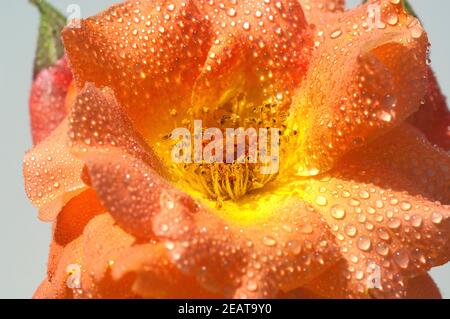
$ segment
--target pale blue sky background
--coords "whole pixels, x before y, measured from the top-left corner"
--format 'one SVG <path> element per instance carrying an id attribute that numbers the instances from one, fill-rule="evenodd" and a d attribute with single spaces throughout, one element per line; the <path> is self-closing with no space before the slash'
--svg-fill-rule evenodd
<path id="1" fill-rule="evenodd" d="M 24 193 L 21 172 L 21 165 L 23 154 L 30 146 L 28 107 L 28 94 L 31 82 L 32 65 L 38 28 L 38 12 L 25 0 L 0 0 L 0 7 L 0 137 L 0 205 L 1 209 L 0 232 L 0 298 L 29 298 L 44 276 L 50 239 L 50 226 L 39 221 L 36 215 L 36 211 L 29 203 Z M 450 96 L 450 20 L 448 16 L 450 9 L 450 0 L 409 0 L 422 20 L 429 35 L 432 46 L 431 53 L 432 63 L 445 94 Z M 49 0 L 63 11 L 70 4 L 78 4 L 81 8 L 83 17 L 92 15 L 116 1 L 108 0 Z M 432 274 L 446 298 L 450 298 L 450 265 L 433 270 Z M 350 7 L 360 1 L 347 1 Z"/>

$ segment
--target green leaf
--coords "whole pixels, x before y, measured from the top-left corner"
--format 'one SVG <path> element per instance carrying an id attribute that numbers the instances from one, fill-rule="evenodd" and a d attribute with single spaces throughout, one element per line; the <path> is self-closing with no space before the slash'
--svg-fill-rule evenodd
<path id="1" fill-rule="evenodd" d="M 417 15 L 410 4 L 408 0 L 401 0 L 404 7 L 408 13 L 409 14 L 417 18 L 419 17 Z M 365 3 L 369 0 L 363 0 L 363 3 Z"/>
<path id="2" fill-rule="evenodd" d="M 64 49 L 61 37 L 61 32 L 66 24 L 66 17 L 45 0 L 30 0 L 30 2 L 36 6 L 40 13 L 40 18 L 39 35 L 34 65 L 34 76 L 36 76 L 38 72 L 56 63 L 64 54 Z"/>

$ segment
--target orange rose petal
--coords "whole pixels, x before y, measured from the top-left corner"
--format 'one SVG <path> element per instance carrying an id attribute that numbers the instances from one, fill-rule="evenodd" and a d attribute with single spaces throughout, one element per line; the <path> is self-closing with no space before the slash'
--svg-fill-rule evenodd
<path id="1" fill-rule="evenodd" d="M 29 103 L 31 125 L 32 129 L 33 143 L 37 144 L 47 138 L 51 133 L 63 120 L 67 114 L 67 110 L 65 104 L 66 96 L 69 87 L 72 81 L 72 74 L 67 64 L 65 56 L 54 65 L 41 71 L 36 77 L 32 85 Z"/>
<path id="2" fill-rule="evenodd" d="M 54 297 L 53 287 L 52 286 L 50 282 L 46 277 L 41 283 L 34 293 L 32 298 L 35 299 L 53 299 Z"/>
<path id="3" fill-rule="evenodd" d="M 83 292 L 77 288 L 83 286 L 84 269 L 83 266 L 83 259 L 82 236 L 75 239 L 65 246 L 62 251 L 53 275 L 50 281 L 53 292 L 53 298 L 62 299 L 67 299 L 74 298 L 80 295 Z"/>
<path id="4" fill-rule="evenodd" d="M 83 162 L 73 156 L 70 152 L 68 145 L 68 121 L 64 120 L 53 132 L 47 139 L 33 148 L 25 155 L 23 169 L 25 184 L 25 189 L 28 196 L 32 203 L 40 209 L 40 213 L 39 217 L 43 220 L 49 221 L 54 219 L 65 204 L 72 198 L 83 191 L 86 187 L 81 178 L 83 166 Z"/>
<path id="5" fill-rule="evenodd" d="M 341 262 L 307 284 L 304 289 L 299 292 L 294 291 L 293 294 L 301 296 L 302 291 L 306 292 L 313 296 L 320 298 L 345 299 L 358 297 L 371 298 L 376 298 L 376 295 L 368 291 L 368 294 L 364 295 L 356 295 L 352 292 L 350 282 L 344 276 L 340 275 L 340 271 L 347 272 L 348 267 L 346 262 Z M 438 289 L 432 279 L 428 274 L 422 274 L 415 277 L 407 279 L 402 297 L 408 299 L 442 299 L 441 295 Z"/>
<path id="6" fill-rule="evenodd" d="M 265 2 L 259 0 L 243 1 L 225 3 L 197 0 L 199 10 L 209 19 L 212 36 L 211 45 L 201 73 L 195 83 L 193 94 L 193 106 L 195 114 L 204 117 L 208 125 L 216 124 L 224 114 L 224 109 L 243 118 L 264 117 L 253 109 L 268 104 L 287 105 L 294 89 L 302 79 L 306 71 L 310 48 L 308 30 L 302 8 L 298 2 L 288 0 Z"/>
<path id="7" fill-rule="evenodd" d="M 141 0 L 115 5 L 98 15 L 81 21 L 81 28 L 66 28 L 62 33 L 65 46 L 78 87 L 83 87 L 86 82 L 92 82 L 99 87 L 104 86 L 111 87 L 116 94 L 119 101 L 126 109 L 129 116 L 142 134 L 151 140 L 160 137 L 161 132 L 169 133 L 173 129 L 174 122 L 182 120 L 190 102 L 191 91 L 195 80 L 206 57 L 209 40 L 209 23 L 200 14 L 193 1 L 172 0 L 155 2 L 156 1 Z M 177 117 L 170 116 L 170 109 L 177 109 Z"/>
<path id="8" fill-rule="evenodd" d="M 380 163 L 394 171 L 400 172 L 406 178 L 415 184 L 416 191 L 410 191 L 422 195 L 432 200 L 440 201 L 444 204 L 450 204 L 450 155 L 441 149 L 433 146 L 419 130 L 408 124 L 403 124 L 391 132 L 381 137 L 362 151 L 362 155 L 365 159 Z"/>
<path id="9" fill-rule="evenodd" d="M 113 278 L 120 279 L 124 276 L 130 273 L 134 273 L 136 278 L 133 284 L 133 291 L 140 296 L 147 298 L 204 298 L 219 297 L 209 292 L 199 285 L 195 278 L 184 274 L 169 260 L 166 248 L 161 244 L 143 244 L 131 248 L 122 253 L 118 259 L 116 260 L 112 269 Z"/>
<path id="10" fill-rule="evenodd" d="M 438 288 L 433 280 L 429 274 L 425 274 L 414 278 L 409 279 L 408 284 L 408 288 L 406 298 L 411 299 L 442 299 L 442 296 Z"/>
<path id="11" fill-rule="evenodd" d="M 65 100 L 65 107 L 67 111 L 67 114 L 69 114 L 73 104 L 75 102 L 78 92 L 75 81 L 72 81 L 68 89 Z"/>
<path id="12" fill-rule="evenodd" d="M 137 296 L 131 292 L 132 276 L 125 276 L 119 280 L 112 280 L 110 272 L 110 268 L 113 264 L 113 262 L 125 248 L 129 248 L 134 241 L 134 238 L 115 225 L 111 217 L 107 214 L 102 214 L 93 217 L 87 224 L 82 234 L 64 246 L 60 245 L 60 250 L 52 261 L 56 264 L 49 280 L 52 288 L 54 298 L 128 298 Z M 79 278 L 79 286 L 73 285 L 75 282 L 70 279 Z M 56 227 L 62 227 L 61 224 Z"/>
<path id="13" fill-rule="evenodd" d="M 324 297 L 317 294 L 307 289 L 301 288 L 286 292 L 288 293 L 281 293 L 281 294 L 277 296 L 277 298 L 282 299 L 323 299 Z"/>
<path id="14" fill-rule="evenodd" d="M 92 185 L 96 190 L 101 202 L 118 224 L 133 235 L 137 237 L 151 238 L 153 236 L 152 225 L 152 217 L 160 211 L 160 195 L 163 190 L 173 188 L 146 163 L 118 149 L 110 148 L 109 151 L 101 153 L 94 151 L 84 153 L 83 158 L 86 164 Z"/>
<path id="15" fill-rule="evenodd" d="M 92 183 L 103 205 L 110 213 L 120 226 L 138 237 L 152 238 L 156 235 L 165 241 L 170 252 L 171 259 L 186 273 L 200 273 L 198 280 L 206 288 L 214 292 L 226 289 L 228 296 L 256 296 L 267 297 L 274 296 L 279 289 L 287 290 L 295 288 L 324 270 L 325 265 L 336 260 L 336 250 L 330 233 L 314 211 L 303 203 L 295 202 L 275 212 L 269 220 L 248 226 L 229 225 L 211 211 L 201 210 L 195 213 L 199 208 L 188 196 L 176 190 L 155 173 L 149 166 L 140 160 L 117 150 L 110 149 L 108 153 L 87 153 L 84 157 Z"/>
<path id="16" fill-rule="evenodd" d="M 407 15 L 399 0 L 396 6 L 393 1 L 384 0 L 380 2 L 382 23 L 372 27 L 368 22 L 368 4 L 343 13 L 328 23 L 317 27 L 316 49 L 309 67 L 309 72 L 293 100 L 287 125 L 291 130 L 290 145 L 302 151 L 298 156 L 291 156 L 286 161 L 287 165 L 293 167 L 298 175 L 309 176 L 330 169 L 338 158 L 351 149 L 361 146 L 403 121 L 411 114 L 417 110 L 426 88 L 426 62 L 428 42 L 426 34 L 416 19 Z"/>
<path id="17" fill-rule="evenodd" d="M 345 9 L 345 0 L 299 0 L 305 14 L 308 23 L 317 25 L 322 23 L 331 18 L 337 12 L 342 13 Z"/>
<path id="18" fill-rule="evenodd" d="M 54 235 L 54 240 L 63 246 L 64 246 L 81 235 L 85 229 L 86 226 L 91 220 L 93 218 L 101 213 L 105 212 L 105 210 L 101 205 L 94 190 L 89 189 L 70 200 L 64 207 L 60 214 L 57 217 Z"/>
<path id="19" fill-rule="evenodd" d="M 322 274 L 309 282 L 302 288 L 323 298 L 332 299 L 342 299 L 365 298 L 370 298 L 369 290 L 367 287 L 367 280 L 361 284 L 365 286 L 364 292 L 359 293 L 354 291 L 353 281 L 349 279 L 351 275 L 348 270 L 350 263 L 344 260 L 341 260 Z"/>
<path id="20" fill-rule="evenodd" d="M 376 294 L 386 297 L 404 297 L 407 278 L 415 276 L 435 266 L 445 263 L 450 259 L 450 208 L 428 200 L 419 195 L 415 195 L 416 185 L 396 172 L 365 158 L 345 163 L 329 176 L 325 176 L 321 179 L 311 179 L 303 192 L 305 197 L 313 203 L 316 209 L 321 211 L 324 218 L 333 230 L 340 245 L 342 254 L 347 264 L 336 269 L 332 276 L 342 276 L 339 280 L 345 282 L 346 294 L 350 296 L 359 297 L 367 296 L 367 281 L 374 267 L 380 270 L 382 290 L 374 290 Z"/>
<path id="21" fill-rule="evenodd" d="M 91 83 L 87 83 L 84 88 L 80 91 L 72 108 L 72 111 L 69 117 L 70 121 L 69 133 L 72 144 L 72 150 L 79 152 L 84 152 L 88 149 L 95 149 L 96 152 L 108 152 L 108 148 L 115 147 L 119 147 L 130 154 L 139 158 L 147 163 L 160 173 L 163 173 L 163 166 L 152 150 L 134 129 L 129 119 L 117 101 L 111 89 L 107 88 L 98 89 Z"/>
<path id="22" fill-rule="evenodd" d="M 135 296 L 131 291 L 131 285 L 133 278 L 129 277 L 117 282 L 113 281 L 110 275 L 110 271 L 116 260 L 124 251 L 133 245 L 135 238 L 116 225 L 112 217 L 108 214 L 103 214 L 95 217 L 91 220 L 85 228 L 83 234 L 83 256 L 84 260 L 83 264 L 86 275 L 83 288 L 83 294 L 95 297 L 108 298 L 127 298 Z"/>
<path id="23" fill-rule="evenodd" d="M 58 264 L 62 252 L 65 246 L 77 238 L 82 235 L 85 227 L 93 217 L 105 211 L 103 207 L 100 204 L 95 193 L 92 189 L 88 189 L 69 201 L 58 215 L 56 221 L 53 226 L 53 238 L 50 247 L 50 251 L 48 261 L 48 278 L 52 278 Z"/>
<path id="24" fill-rule="evenodd" d="M 429 78 L 425 103 L 421 106 L 419 111 L 413 115 L 410 121 L 412 123 L 422 131 L 432 143 L 438 145 L 448 152 L 450 149 L 450 112 L 448 108 L 445 96 L 442 93 L 435 75 L 434 74 L 430 66 L 428 69 Z"/>
<path id="25" fill-rule="evenodd" d="M 186 199 L 175 194 L 167 193 L 162 201 L 164 210 L 154 218 L 154 232 L 164 240 L 172 261 L 184 272 L 196 275 L 199 282 L 210 291 L 225 292 L 225 297 L 242 298 L 272 298 L 282 291 L 288 291 L 298 287 L 315 277 L 336 260 L 337 250 L 333 238 L 316 211 L 303 202 L 288 201 L 265 220 L 245 225 L 228 223 L 213 212 L 201 208 L 193 214 L 191 207 Z"/>
<path id="26" fill-rule="evenodd" d="M 83 234 L 84 246 L 84 262 L 85 266 L 93 277 L 94 281 L 99 281 L 104 278 L 106 272 L 123 250 L 131 246 L 135 242 L 135 238 L 116 225 L 114 219 L 108 214 L 103 214 L 93 218 L 86 227 Z"/>

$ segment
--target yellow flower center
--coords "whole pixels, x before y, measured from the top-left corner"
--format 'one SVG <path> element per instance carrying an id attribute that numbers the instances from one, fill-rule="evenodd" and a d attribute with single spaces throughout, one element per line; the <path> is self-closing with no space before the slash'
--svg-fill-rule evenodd
<path id="1" fill-rule="evenodd" d="M 220 143 L 220 150 L 214 149 L 213 155 L 223 155 L 221 161 L 210 161 L 204 157 L 199 161 L 177 163 L 173 161 L 173 147 L 180 142 L 180 136 L 173 136 L 173 132 L 165 135 L 159 148 L 165 149 L 166 154 L 171 153 L 171 157 L 165 156 L 177 183 L 182 188 L 190 193 L 197 192 L 209 199 L 216 201 L 216 206 L 221 207 L 226 200 L 237 201 L 250 192 L 261 189 L 278 175 L 278 168 L 268 168 L 274 155 L 272 140 L 276 142 L 271 134 L 273 130 L 277 131 L 277 137 L 282 135 L 285 129 L 284 123 L 287 115 L 286 111 L 280 110 L 280 104 L 269 100 L 257 105 L 248 102 L 244 94 L 238 94 L 213 110 L 203 107 L 200 112 L 187 111 L 187 119 L 176 119 L 191 133 L 188 154 L 185 149 L 180 155 L 185 156 L 189 159 L 195 158 L 195 139 L 200 135 L 195 126 L 195 119 L 201 120 L 203 124 L 200 143 L 202 147 L 201 154 L 204 155 L 207 147 L 211 148 L 211 143 Z M 205 137 L 207 129 L 212 127 L 220 130 L 223 134 L 218 141 L 212 136 Z M 238 147 L 244 140 L 245 145 L 239 156 Z M 227 133 L 229 129 L 234 129 L 235 135 L 231 137 Z M 170 115 L 175 118 L 178 112 L 171 110 Z M 257 133 L 256 139 L 252 139 L 250 132 Z M 230 162 L 230 150 L 233 155 Z M 265 139 L 260 135 L 265 132 Z M 278 141 L 278 147 L 282 141 Z"/>

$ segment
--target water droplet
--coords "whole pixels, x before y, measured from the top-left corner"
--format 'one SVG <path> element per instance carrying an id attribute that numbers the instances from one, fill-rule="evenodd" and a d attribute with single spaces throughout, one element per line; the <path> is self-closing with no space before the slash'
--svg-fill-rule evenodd
<path id="1" fill-rule="evenodd" d="M 416 39 L 421 37 L 423 33 L 423 29 L 422 28 L 418 22 L 417 19 L 414 19 L 410 25 L 408 26 L 411 36 Z"/>
<path id="2" fill-rule="evenodd" d="M 338 30 L 333 31 L 331 34 L 331 38 L 334 39 L 335 39 L 341 36 L 342 32 L 342 31 L 338 29 Z"/>
<path id="3" fill-rule="evenodd" d="M 387 255 L 389 252 L 389 247 L 383 242 L 378 242 L 375 248 L 376 252 L 380 255 L 383 256 L 387 256 Z"/>
<path id="4" fill-rule="evenodd" d="M 393 205 L 397 205 L 399 201 L 397 198 L 393 198 L 390 200 L 390 204 Z"/>
<path id="5" fill-rule="evenodd" d="M 339 205 L 335 204 L 331 209 L 331 214 L 333 218 L 338 219 L 343 219 L 345 216 L 345 212 L 344 208 Z"/>
<path id="6" fill-rule="evenodd" d="M 169 251 L 173 250 L 175 246 L 173 242 L 167 242 L 166 241 L 165 246 Z"/>
<path id="7" fill-rule="evenodd" d="M 357 244 L 358 248 L 363 251 L 368 251 L 371 247 L 371 241 L 369 237 L 364 236 L 360 236 L 358 239 Z"/>
<path id="8" fill-rule="evenodd" d="M 358 264 L 359 258 L 357 256 L 352 254 L 349 258 L 351 262 L 356 264 L 357 262 Z"/>
<path id="9" fill-rule="evenodd" d="M 400 206 L 401 209 L 405 211 L 406 211 L 410 210 L 412 206 L 409 202 L 403 201 Z"/>
<path id="10" fill-rule="evenodd" d="M 422 224 L 422 217 L 418 215 L 414 215 L 413 217 L 412 215 L 411 222 L 412 226 L 417 228 L 421 226 Z"/>
<path id="11" fill-rule="evenodd" d="M 175 9 L 175 5 L 173 4 L 168 4 L 167 7 L 168 12 L 169 11 L 173 11 Z"/>
<path id="12" fill-rule="evenodd" d="M 378 235 L 380 238 L 380 239 L 384 240 L 388 240 L 390 239 L 390 235 L 389 235 L 388 231 L 383 228 L 379 228 L 377 231 Z"/>
<path id="13" fill-rule="evenodd" d="M 370 196 L 370 195 L 367 191 L 363 190 L 361 190 L 359 194 L 360 198 L 364 199 L 368 199 Z"/>
<path id="14" fill-rule="evenodd" d="M 234 8 L 230 8 L 227 12 L 227 13 L 230 17 L 234 17 L 236 14 L 236 10 Z"/>
<path id="15" fill-rule="evenodd" d="M 269 247 L 275 246 L 276 244 L 276 240 L 272 237 L 268 236 L 264 236 L 263 239 L 263 244 Z"/>
<path id="16" fill-rule="evenodd" d="M 383 208 L 384 206 L 383 202 L 380 200 L 376 200 L 375 202 L 375 206 L 378 208 Z"/>
<path id="17" fill-rule="evenodd" d="M 392 229 L 396 229 L 400 227 L 401 223 L 401 221 L 397 218 L 394 217 L 389 220 L 387 226 L 388 224 L 388 227 Z"/>
<path id="18" fill-rule="evenodd" d="M 398 21 L 398 17 L 397 14 L 393 13 L 389 13 L 387 16 L 387 20 L 386 21 L 388 24 L 393 26 L 397 24 L 399 20 Z"/>
<path id="19" fill-rule="evenodd" d="M 378 118 L 382 121 L 387 122 L 391 122 L 393 118 L 392 114 L 383 110 L 378 113 Z"/>
<path id="20" fill-rule="evenodd" d="M 359 206 L 360 205 L 360 201 L 354 198 L 351 198 L 349 201 L 350 206 L 355 207 Z"/>
<path id="21" fill-rule="evenodd" d="M 408 267 L 409 263 L 409 257 L 407 252 L 405 249 L 401 249 L 397 251 L 394 254 L 393 258 L 396 264 L 401 268 L 405 269 Z"/>
<path id="22" fill-rule="evenodd" d="M 438 212 L 433 212 L 431 216 L 431 219 L 434 224 L 439 224 L 441 223 L 443 218 L 442 219 L 442 215 Z"/>
<path id="23" fill-rule="evenodd" d="M 175 203 L 171 195 L 167 194 L 166 192 L 162 192 L 160 196 L 160 204 L 162 208 L 171 209 L 172 209 L 175 207 Z"/>
<path id="24" fill-rule="evenodd" d="M 357 272 L 356 270 L 355 277 L 358 281 L 359 280 L 363 279 L 364 275 L 364 273 L 360 270 L 358 270 Z"/>
<path id="25" fill-rule="evenodd" d="M 326 197 L 322 196 L 323 195 L 318 195 L 315 200 L 315 201 L 317 204 L 318 205 L 323 206 L 327 205 L 327 201 Z"/>
<path id="26" fill-rule="evenodd" d="M 351 237 L 354 237 L 356 235 L 357 231 L 356 227 L 350 224 L 348 224 L 347 226 L 346 224 L 345 230 L 346 234 Z"/>
<path id="27" fill-rule="evenodd" d="M 396 107 L 397 101 L 396 97 L 390 94 L 386 94 L 384 98 L 384 103 L 387 107 L 392 108 Z"/>

